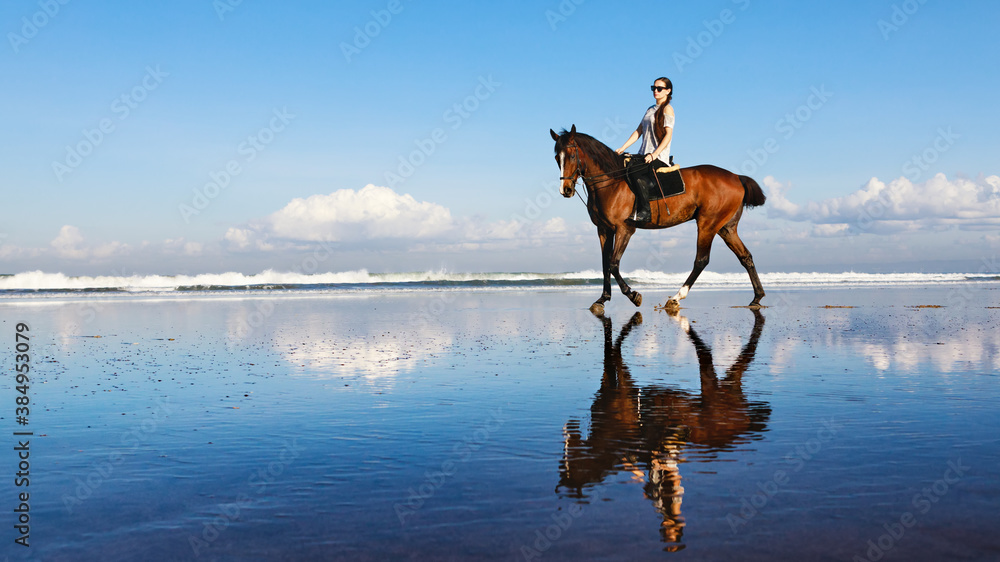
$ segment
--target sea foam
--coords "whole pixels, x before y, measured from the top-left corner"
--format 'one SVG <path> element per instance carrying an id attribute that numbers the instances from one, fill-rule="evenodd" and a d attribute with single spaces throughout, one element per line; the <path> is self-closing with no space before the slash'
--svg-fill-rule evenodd
<path id="1" fill-rule="evenodd" d="M 56 291 L 68 292 L 114 291 L 148 293 L 198 290 L 202 291 L 296 289 L 335 289 L 344 287 L 388 290 L 402 286 L 425 287 L 521 287 L 601 284 L 602 272 L 594 270 L 560 273 L 517 272 L 513 273 L 463 273 L 443 271 L 392 273 L 372 273 L 364 269 L 310 274 L 277 271 L 269 269 L 255 274 L 233 272 L 184 275 L 72 276 L 60 273 L 33 271 L 0 276 L 0 292 Z M 815 288 L 935 285 L 966 282 L 998 282 L 994 275 L 962 273 L 858 273 L 776 272 L 760 274 L 764 287 Z M 689 272 L 668 273 L 639 269 L 623 273 L 629 282 L 641 286 L 680 287 Z M 698 278 L 698 288 L 734 288 L 750 285 L 744 272 L 722 273 L 706 271 Z"/>

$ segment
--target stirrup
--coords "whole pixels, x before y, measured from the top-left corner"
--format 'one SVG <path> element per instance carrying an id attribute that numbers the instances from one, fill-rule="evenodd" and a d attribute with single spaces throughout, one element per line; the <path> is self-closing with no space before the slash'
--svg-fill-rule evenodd
<path id="1" fill-rule="evenodd" d="M 640 218 L 640 210 L 638 206 L 636 206 L 631 217 L 632 221 L 640 224 L 643 223 L 651 222 L 652 218 L 651 214 L 651 210 L 647 210 L 644 214 L 644 218 Z"/>

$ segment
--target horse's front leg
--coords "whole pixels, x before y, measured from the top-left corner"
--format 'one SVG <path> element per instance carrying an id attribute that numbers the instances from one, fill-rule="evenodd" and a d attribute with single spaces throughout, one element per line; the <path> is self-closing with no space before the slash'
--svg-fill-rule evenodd
<path id="1" fill-rule="evenodd" d="M 620 260 L 635 230 L 634 228 L 626 227 L 621 227 L 614 239 L 614 248 L 611 257 L 610 269 L 616 280 L 622 293 L 637 307 L 641 305 L 642 297 L 640 293 L 633 291 L 621 275 L 619 270 Z"/>
<path id="2" fill-rule="evenodd" d="M 603 289 L 601 297 L 593 303 L 590 309 L 592 313 L 599 315 L 604 313 L 604 303 L 611 299 L 611 285 L 610 281 L 611 273 L 611 255 L 615 238 L 614 231 L 607 231 L 600 228 L 598 232 L 601 246 L 603 281 Z"/>

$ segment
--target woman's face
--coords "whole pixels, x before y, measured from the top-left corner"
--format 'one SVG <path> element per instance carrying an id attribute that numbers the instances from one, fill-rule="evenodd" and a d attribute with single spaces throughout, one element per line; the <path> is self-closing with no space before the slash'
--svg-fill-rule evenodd
<path id="1" fill-rule="evenodd" d="M 653 92 L 654 98 L 656 101 L 657 105 L 663 104 L 666 100 L 671 90 L 669 89 L 655 89 Z M 665 88 L 667 84 L 662 80 L 658 80 L 654 82 L 654 87 Z"/>

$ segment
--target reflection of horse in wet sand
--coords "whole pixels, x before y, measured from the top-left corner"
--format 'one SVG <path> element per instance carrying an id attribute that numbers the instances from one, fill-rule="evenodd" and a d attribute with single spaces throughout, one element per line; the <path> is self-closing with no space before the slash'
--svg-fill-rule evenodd
<path id="1" fill-rule="evenodd" d="M 623 471 L 633 472 L 636 480 L 644 482 L 644 491 L 662 517 L 661 535 L 669 550 L 679 550 L 685 522 L 681 512 L 683 490 L 678 463 L 683 461 L 683 450 L 694 447 L 704 452 L 724 451 L 764 431 L 771 411 L 767 403 L 747 401 L 741 386 L 741 377 L 753 360 L 764 323 L 763 315 L 754 309 L 754 323 L 749 339 L 734 363 L 720 381 L 715 371 L 711 348 L 701 340 L 684 316 L 673 315 L 695 346 L 699 364 L 701 385 L 700 394 L 659 385 L 639 386 L 635 384 L 621 354 L 622 343 L 635 326 L 642 323 L 641 313 L 636 313 L 613 342 L 612 321 L 603 315 L 598 316 L 604 325 L 604 374 L 592 405 L 589 437 L 582 439 L 579 420 L 570 420 L 564 428 L 565 448 L 558 489 L 569 497 L 585 498 L 584 487 L 602 482 L 609 475 Z"/>

